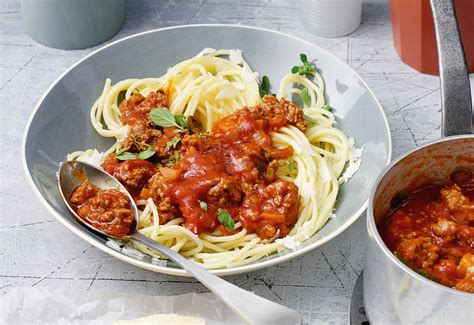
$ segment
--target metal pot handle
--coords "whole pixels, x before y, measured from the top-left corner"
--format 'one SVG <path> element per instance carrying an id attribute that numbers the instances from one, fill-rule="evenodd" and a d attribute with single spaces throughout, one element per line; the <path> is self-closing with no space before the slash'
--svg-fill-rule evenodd
<path id="1" fill-rule="evenodd" d="M 470 87 L 469 80 L 463 48 L 457 23 L 453 0 L 430 0 L 435 25 L 439 62 L 441 90 L 442 126 L 442 135 L 446 136 L 472 133 L 473 122 L 474 118 L 472 109 Z"/>

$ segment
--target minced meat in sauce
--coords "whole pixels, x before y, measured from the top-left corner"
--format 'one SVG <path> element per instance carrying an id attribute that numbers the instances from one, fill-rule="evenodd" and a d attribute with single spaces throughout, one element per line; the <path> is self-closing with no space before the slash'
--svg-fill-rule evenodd
<path id="1" fill-rule="evenodd" d="M 307 125 L 304 119 L 302 110 L 284 99 L 279 100 L 272 96 L 264 96 L 262 104 L 252 107 L 246 107 L 216 122 L 210 133 L 201 133 L 198 128 L 179 130 L 173 127 L 160 127 L 153 124 L 148 115 L 153 105 L 160 107 L 167 107 L 168 103 L 161 92 L 155 92 L 145 98 L 140 95 L 135 95 L 121 103 L 122 122 L 131 127 L 128 136 L 120 145 L 132 152 L 139 152 L 144 141 L 155 148 L 155 155 L 148 160 L 133 160 L 119 161 L 114 154 L 108 156 L 102 166 L 108 172 L 114 176 L 130 190 L 135 199 L 152 198 L 158 209 L 161 224 L 181 216 L 185 220 L 183 226 L 195 233 L 210 232 L 218 229 L 225 234 L 230 234 L 234 231 L 223 224 L 218 217 L 223 210 L 236 222 L 240 222 L 247 231 L 256 234 L 265 239 L 286 236 L 297 219 L 299 203 L 298 188 L 293 183 L 277 178 L 276 173 L 279 166 L 278 159 L 286 159 L 293 155 L 293 147 L 277 148 L 273 147 L 270 133 L 290 124 L 304 131 Z M 196 124 L 190 118 L 189 125 Z M 171 147 L 168 143 L 174 139 L 174 143 Z"/>
<path id="2" fill-rule="evenodd" d="M 134 221 L 134 216 L 129 199 L 124 193 L 114 189 L 103 190 L 87 182 L 84 182 L 72 192 L 69 200 L 75 211 L 81 218 L 94 227 L 104 232 L 109 235 L 117 237 L 122 237 L 128 235 L 133 231 Z"/>
<path id="3" fill-rule="evenodd" d="M 403 262 L 420 273 L 444 285 L 460 290 L 474 293 L 474 180 L 464 178 L 462 182 L 456 182 L 455 176 L 452 182 L 446 185 L 438 185 L 428 186 L 409 193 L 404 191 L 404 196 L 408 197 L 402 204 L 391 211 L 379 224 L 379 230 L 384 241 L 390 250 L 396 254 Z M 461 172 L 466 175 L 466 169 Z"/>

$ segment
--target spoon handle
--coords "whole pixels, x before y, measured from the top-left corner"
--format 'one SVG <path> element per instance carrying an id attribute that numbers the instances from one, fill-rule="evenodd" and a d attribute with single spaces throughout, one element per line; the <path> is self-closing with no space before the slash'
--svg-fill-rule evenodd
<path id="1" fill-rule="evenodd" d="M 301 324 L 301 317 L 297 312 L 291 309 L 260 297 L 236 286 L 213 274 L 197 265 L 193 262 L 185 258 L 178 253 L 163 245 L 137 232 L 136 232 L 129 238 L 141 243 L 166 256 L 179 265 L 203 284 L 217 296 L 238 315 L 249 324 Z"/>

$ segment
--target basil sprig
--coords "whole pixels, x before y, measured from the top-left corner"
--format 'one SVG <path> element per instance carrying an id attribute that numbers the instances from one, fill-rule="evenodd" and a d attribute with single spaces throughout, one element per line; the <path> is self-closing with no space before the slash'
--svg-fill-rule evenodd
<path id="1" fill-rule="evenodd" d="M 116 158 L 119 160 L 125 161 L 126 160 L 133 160 L 137 159 L 137 155 L 126 151 L 128 149 L 120 149 L 116 151 Z"/>
<path id="2" fill-rule="evenodd" d="M 139 144 L 146 147 L 147 148 L 146 150 L 139 153 L 137 157 L 137 158 L 141 160 L 145 160 L 151 157 L 155 154 L 155 148 L 152 146 L 146 143 L 142 142 L 136 142 Z"/>
<path id="3" fill-rule="evenodd" d="M 267 77 L 266 75 L 262 77 L 262 80 L 259 87 L 259 93 L 261 97 L 263 97 L 269 93 L 270 89 L 270 82 L 268 76 Z"/>
<path id="4" fill-rule="evenodd" d="M 186 117 L 183 114 L 175 116 L 166 108 L 156 108 L 150 111 L 150 118 L 153 123 L 159 126 L 164 127 L 176 127 L 181 130 L 184 130 L 188 126 Z"/>
<path id="5" fill-rule="evenodd" d="M 312 63 L 308 61 L 306 54 L 302 53 L 300 55 L 300 59 L 303 64 L 302 66 L 294 66 L 290 71 L 294 74 L 298 74 L 303 75 L 312 74 L 316 73 L 316 68 Z"/>
<path id="6" fill-rule="evenodd" d="M 116 158 L 123 161 L 130 160 L 145 160 L 151 157 L 155 154 L 155 148 L 152 146 L 146 143 L 142 142 L 136 142 L 140 145 L 145 146 L 148 148 L 146 150 L 139 153 L 138 155 L 127 151 L 129 149 L 127 148 L 117 148 L 116 151 Z"/>
<path id="7" fill-rule="evenodd" d="M 218 220 L 227 230 L 232 231 L 234 230 L 235 224 L 234 226 L 234 221 L 229 213 L 224 209 L 219 209 L 218 212 Z"/>

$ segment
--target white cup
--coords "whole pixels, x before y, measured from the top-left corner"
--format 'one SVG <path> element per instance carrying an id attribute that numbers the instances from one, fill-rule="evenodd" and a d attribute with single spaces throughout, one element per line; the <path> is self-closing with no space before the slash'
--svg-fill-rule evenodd
<path id="1" fill-rule="evenodd" d="M 300 0 L 300 12 L 303 25 L 308 31 L 317 36 L 328 37 L 339 37 L 352 33 L 360 24 L 361 20 L 362 0 Z"/>

